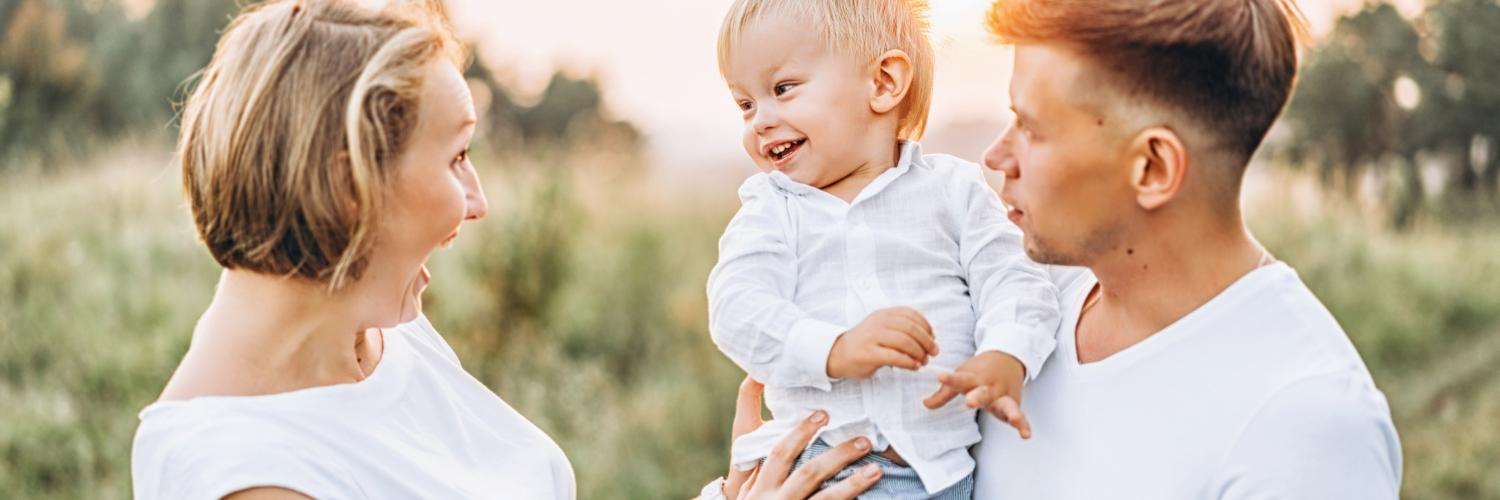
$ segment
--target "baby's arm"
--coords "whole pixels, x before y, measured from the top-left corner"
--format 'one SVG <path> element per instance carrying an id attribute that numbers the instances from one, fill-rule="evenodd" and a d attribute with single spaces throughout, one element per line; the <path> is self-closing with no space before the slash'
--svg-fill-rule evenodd
<path id="1" fill-rule="evenodd" d="M 939 407 L 960 394 L 965 395 L 965 404 L 972 408 L 985 408 L 1001 420 L 1015 427 L 1025 439 L 1030 437 L 1030 428 L 1019 407 L 1022 383 L 1035 376 L 1055 347 L 1055 335 L 1060 319 L 1057 291 L 1045 270 L 1025 256 L 1021 231 L 1005 218 L 1003 209 L 993 191 L 985 184 L 977 168 L 960 168 L 955 173 L 952 198 L 959 204 L 955 212 L 961 228 L 960 257 L 977 317 L 975 332 L 976 355 L 950 374 L 941 374 L 938 379 L 943 386 L 923 403 L 930 408 Z"/>
<path id="2" fill-rule="evenodd" d="M 743 205 L 728 225 L 719 243 L 719 260 L 708 278 L 709 326 L 711 337 L 719 348 L 754 379 L 771 386 L 805 386 L 828 390 L 832 386 L 825 365 L 832 346 L 846 327 L 812 319 L 789 300 L 795 290 L 796 257 L 787 236 L 790 232 L 785 201 L 765 175 L 755 175 L 738 190 Z"/>
<path id="3" fill-rule="evenodd" d="M 1008 220 L 996 194 L 984 182 L 978 167 L 956 171 L 955 201 L 962 201 L 961 211 L 955 213 L 961 220 L 960 261 L 965 273 L 977 319 L 975 337 L 977 354 L 998 351 L 1014 357 L 1024 366 L 1026 380 L 1033 380 L 1056 346 L 1055 336 L 1060 322 L 1060 310 L 1058 292 L 1044 267 L 1026 257 L 1021 230 Z"/>
<path id="4" fill-rule="evenodd" d="M 720 240 L 720 260 L 711 273 L 708 282 L 710 334 L 720 349 L 754 378 L 769 385 L 813 387 L 828 390 L 833 378 L 868 379 L 879 367 L 894 366 L 915 370 L 926 364 L 929 357 L 938 353 L 931 327 L 923 315 L 910 308 L 898 307 L 875 311 L 851 329 L 810 318 L 789 299 L 795 290 L 796 268 L 795 253 L 786 238 L 791 229 L 786 219 L 785 201 L 764 176 L 754 176 L 740 190 L 742 206 Z"/>

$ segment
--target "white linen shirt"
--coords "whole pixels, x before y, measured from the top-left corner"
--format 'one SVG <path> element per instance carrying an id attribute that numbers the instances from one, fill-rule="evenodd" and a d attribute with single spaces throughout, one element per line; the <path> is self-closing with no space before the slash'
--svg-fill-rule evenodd
<path id="1" fill-rule="evenodd" d="M 995 193 L 985 184 L 980 166 L 946 155 L 923 155 L 917 142 L 903 142 L 899 163 L 876 178 L 850 203 L 777 172 L 752 175 L 739 190 L 742 205 L 721 238 L 719 261 L 708 280 L 710 334 L 721 351 L 767 387 L 766 401 L 775 419 L 733 443 L 732 460 L 742 468 L 766 456 L 777 441 L 801 419 L 818 408 L 829 412 L 831 422 L 820 435 L 832 445 L 860 435 L 869 438 L 877 451 L 893 446 L 918 474 L 928 492 L 936 493 L 967 476 L 974 466 L 967 448 L 979 440 L 975 413 L 957 398 L 937 410 L 928 410 L 921 401 L 939 387 L 936 378 L 886 366 L 866 380 L 829 379 L 825 364 L 835 339 L 876 310 L 902 305 L 919 311 L 932 323 L 940 353 L 928 366 L 949 372 L 979 352 L 1002 351 L 1018 358 L 1031 378 L 1054 348 L 1059 315 L 1056 291 L 1044 269 L 1024 256 L 1021 231 L 1007 219 Z"/>

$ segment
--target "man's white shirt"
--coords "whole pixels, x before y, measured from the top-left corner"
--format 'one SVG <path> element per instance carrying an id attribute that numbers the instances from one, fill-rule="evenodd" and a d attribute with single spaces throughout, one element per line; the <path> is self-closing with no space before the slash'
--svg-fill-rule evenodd
<path id="1" fill-rule="evenodd" d="M 1253 271 L 1195 311 L 1142 342 L 1101 361 L 1080 365 L 1074 340 L 1081 304 L 1098 282 L 1086 271 L 1059 268 L 1056 273 L 1064 307 L 1056 354 L 1024 391 L 1023 407 L 1035 432 L 1030 440 L 1020 440 L 1013 429 L 986 415 L 980 419 L 984 441 L 974 449 L 978 465 L 975 499 L 1015 499 L 1396 499 L 1402 468 L 1400 445 L 1384 396 L 1376 388 L 1362 360 L 1337 322 L 1288 265 L 1277 263 Z"/>

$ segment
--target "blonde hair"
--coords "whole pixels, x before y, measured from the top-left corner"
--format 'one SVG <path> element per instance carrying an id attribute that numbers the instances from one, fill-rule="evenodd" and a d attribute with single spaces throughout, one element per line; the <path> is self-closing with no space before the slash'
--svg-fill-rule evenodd
<path id="1" fill-rule="evenodd" d="M 348 0 L 279 0 L 248 7 L 230 23 L 184 106 L 178 151 L 183 175 L 183 186 L 198 233 L 216 261 L 223 267 L 311 279 L 337 291 L 361 276 L 374 243 L 376 218 L 392 177 L 392 165 L 415 126 L 425 66 L 436 57 L 445 57 L 462 67 L 465 56 L 436 0 L 398 3 L 377 10 Z"/>
<path id="2" fill-rule="evenodd" d="M 887 51 L 897 49 L 904 51 L 911 59 L 914 71 L 913 80 L 898 122 L 898 138 L 913 140 L 920 139 L 925 129 L 932 98 L 934 58 L 932 46 L 927 36 L 929 25 L 927 0 L 736 0 L 725 17 L 718 40 L 718 62 L 722 75 L 728 67 L 730 50 L 736 45 L 743 30 L 752 22 L 774 14 L 809 20 L 818 28 L 828 48 L 871 62 Z"/>

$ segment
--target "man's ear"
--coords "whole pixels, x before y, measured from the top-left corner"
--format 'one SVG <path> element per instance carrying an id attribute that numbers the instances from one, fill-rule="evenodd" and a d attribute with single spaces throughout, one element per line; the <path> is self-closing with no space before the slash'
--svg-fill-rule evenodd
<path id="1" fill-rule="evenodd" d="M 1185 144 L 1177 133 L 1165 127 L 1153 127 L 1140 132 L 1132 142 L 1130 148 L 1133 163 L 1130 179 L 1132 189 L 1136 192 L 1138 205 L 1147 210 L 1154 210 L 1163 206 L 1178 196 L 1190 172 L 1188 151 Z"/>
<path id="2" fill-rule="evenodd" d="M 870 101 L 871 110 L 878 114 L 883 114 L 898 108 L 904 100 L 909 92 L 914 74 L 912 60 L 903 50 L 889 50 L 881 55 L 875 62 L 873 74 L 873 91 Z"/>

